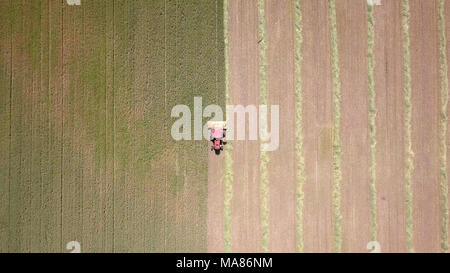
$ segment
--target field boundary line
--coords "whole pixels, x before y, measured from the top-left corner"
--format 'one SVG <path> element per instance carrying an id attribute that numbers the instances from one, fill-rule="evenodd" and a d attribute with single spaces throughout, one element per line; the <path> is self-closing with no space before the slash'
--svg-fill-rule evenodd
<path id="1" fill-rule="evenodd" d="M 374 51 L 375 37 L 375 30 L 374 7 L 375 6 L 367 4 L 367 19 L 368 41 L 367 55 L 368 59 L 368 73 L 369 117 L 369 143 L 370 147 L 369 178 L 369 188 L 370 210 L 370 236 L 372 241 L 377 241 L 377 234 L 378 230 L 377 219 L 377 205 L 376 174 L 376 117 L 377 113 L 376 102 L 376 96 L 374 75 L 375 65 Z"/>
<path id="2" fill-rule="evenodd" d="M 440 96 L 440 120 L 439 124 L 440 138 L 440 145 L 439 150 L 440 154 L 439 158 L 440 164 L 440 179 L 441 201 L 442 226 L 441 235 L 441 251 L 445 253 L 448 251 L 448 205 L 447 156 L 447 146 L 446 142 L 447 134 L 447 124 L 448 118 L 447 114 L 448 96 L 449 98 L 448 89 L 449 85 L 448 76 L 446 36 L 445 6 L 445 0 L 439 0 L 438 5 L 438 26 L 439 38 L 440 74 L 440 85 L 441 89 Z"/>
<path id="3" fill-rule="evenodd" d="M 341 202 L 341 183 L 342 177 L 341 166 L 342 144 L 340 137 L 341 102 L 341 86 L 339 62 L 338 35 L 336 17 L 336 5 L 335 0 L 329 0 L 329 15 L 330 25 L 331 47 L 332 84 L 333 88 L 333 137 L 333 177 L 332 196 L 334 228 L 334 247 L 333 245 L 334 252 L 342 252 L 342 225 Z"/>
<path id="4" fill-rule="evenodd" d="M 303 100 L 302 77 L 302 66 L 303 58 L 302 54 L 303 32 L 303 18 L 301 6 L 301 0 L 294 0 L 294 30 L 295 66 L 294 64 L 295 72 L 295 90 L 296 100 L 295 104 L 296 118 L 295 122 L 296 130 L 296 157 L 297 163 L 296 176 L 297 180 L 296 193 L 296 218 L 297 252 L 304 252 L 303 231 L 303 218 L 304 196 L 303 187 L 305 183 L 305 163 L 303 145 L 304 140 L 303 131 Z"/>
<path id="5" fill-rule="evenodd" d="M 409 0 L 402 0 L 402 7 L 401 11 L 402 19 L 402 29 L 403 51 L 404 92 L 405 94 L 405 123 L 404 127 L 405 133 L 405 164 L 406 208 L 406 236 L 407 250 L 410 252 L 414 252 L 413 239 L 413 203 L 412 180 L 412 174 L 414 166 L 413 158 L 414 154 L 412 150 L 412 132 L 411 125 L 412 113 L 411 90 L 410 43 L 410 36 L 409 32 L 410 24 L 410 13 Z"/>
<path id="6" fill-rule="evenodd" d="M 228 150 L 225 154 L 225 167 L 223 179 L 224 184 L 225 188 L 224 205 L 224 247 L 225 252 L 231 252 L 231 205 L 233 194 L 233 174 L 232 143 L 228 141 L 227 146 L 227 150 Z M 225 69 L 225 96 L 226 104 L 230 104 L 229 84 L 230 78 L 229 55 L 228 26 L 229 27 L 228 0 L 223 0 L 223 13 L 224 41 Z"/>

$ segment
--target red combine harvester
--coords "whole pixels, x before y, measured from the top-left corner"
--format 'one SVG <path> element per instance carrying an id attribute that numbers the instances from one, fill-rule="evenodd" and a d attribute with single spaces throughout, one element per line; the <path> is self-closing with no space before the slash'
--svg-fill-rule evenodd
<path id="1" fill-rule="evenodd" d="M 210 121 L 207 123 L 210 136 L 210 141 L 214 144 L 210 147 L 212 152 L 214 150 L 216 154 L 220 154 L 220 151 L 222 151 L 224 146 L 226 143 L 225 139 L 226 135 L 226 122 L 222 121 Z"/>

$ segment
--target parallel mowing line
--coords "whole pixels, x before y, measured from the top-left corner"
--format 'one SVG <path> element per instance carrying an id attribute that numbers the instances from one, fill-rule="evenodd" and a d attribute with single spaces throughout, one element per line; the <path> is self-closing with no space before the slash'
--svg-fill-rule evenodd
<path id="1" fill-rule="evenodd" d="M 227 150 L 225 154 L 225 166 L 224 175 L 223 179 L 225 187 L 224 210 L 224 242 L 225 252 L 231 252 L 231 204 L 233 192 L 232 184 L 233 180 L 233 173 L 232 146 L 229 141 L 227 145 Z M 230 76 L 229 59 L 228 27 L 229 16 L 228 13 L 228 0 L 223 0 L 223 16 L 224 38 L 224 46 L 225 68 L 225 88 L 226 104 L 230 104 L 229 85 Z"/>
<path id="2" fill-rule="evenodd" d="M 303 106 L 302 73 L 301 74 L 302 66 L 302 56 L 303 28 L 302 21 L 301 0 L 295 0 L 294 5 L 295 49 L 295 84 L 296 106 L 296 144 L 297 174 L 296 201 L 296 214 L 297 252 L 304 252 L 303 237 L 303 207 L 304 197 L 303 186 L 305 182 L 305 163 L 303 153 L 303 116 L 302 117 Z"/>
<path id="3" fill-rule="evenodd" d="M 410 47 L 409 24 L 410 13 L 409 0 L 402 0 L 402 29 L 403 51 L 404 90 L 405 94 L 405 123 L 404 127 L 405 133 L 405 169 L 406 203 L 406 232 L 407 248 L 409 252 L 414 252 L 413 241 L 413 200 L 412 183 L 413 161 L 413 157 L 411 133 L 411 113 L 412 109 L 411 96 L 411 79 L 410 56 Z"/>
<path id="4" fill-rule="evenodd" d="M 445 0 L 440 0 L 438 4 L 438 18 L 439 40 L 440 64 L 440 80 L 441 94 L 440 117 L 440 177 L 441 199 L 442 228 L 441 235 L 441 249 L 444 253 L 448 251 L 448 202 L 447 167 L 447 147 L 446 143 L 447 129 L 447 115 L 448 93 L 448 89 L 449 85 L 448 78 L 447 55 L 445 27 L 446 22 L 445 19 Z"/>
<path id="5" fill-rule="evenodd" d="M 367 14 L 368 36 L 368 47 L 367 51 L 368 61 L 368 78 L 369 112 L 369 131 L 370 153 L 369 182 L 370 211 L 371 229 L 371 241 L 377 241 L 377 214 L 376 191 L 376 116 L 377 110 L 375 101 L 376 97 L 374 76 L 375 62 L 374 53 L 375 23 L 373 11 L 373 5 L 367 5 Z"/>
<path id="6" fill-rule="evenodd" d="M 331 45 L 332 57 L 331 55 L 333 86 L 333 112 L 334 116 L 333 123 L 333 195 L 333 201 L 334 235 L 334 252 L 342 252 L 342 229 L 341 200 L 341 182 L 342 178 L 341 167 L 342 144 L 340 139 L 341 91 L 340 72 L 339 68 L 338 41 L 336 14 L 335 0 L 329 0 L 329 17 L 330 23 Z"/>
<path id="7" fill-rule="evenodd" d="M 267 84 L 266 69 L 267 65 L 266 52 L 267 47 L 266 43 L 265 24 L 264 0 L 258 0 L 258 26 L 259 48 L 259 72 L 260 94 L 260 100 L 262 105 L 267 105 Z M 269 159 L 268 155 L 266 151 L 261 151 L 260 156 L 261 189 L 262 211 L 262 249 L 264 252 L 268 252 L 269 242 L 269 200 L 268 177 L 267 167 Z M 265 133 L 267 128 L 260 129 Z M 262 126 L 268 125 L 267 124 L 259 125 Z"/>

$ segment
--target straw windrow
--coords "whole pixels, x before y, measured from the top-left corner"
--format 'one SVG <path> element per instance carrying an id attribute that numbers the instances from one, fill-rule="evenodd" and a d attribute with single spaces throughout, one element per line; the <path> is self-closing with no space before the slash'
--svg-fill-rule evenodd
<path id="1" fill-rule="evenodd" d="M 448 197 L 447 164 L 447 147 L 446 143 L 447 135 L 447 121 L 448 87 L 449 89 L 448 76 L 447 55 L 445 25 L 446 24 L 445 17 L 445 0 L 439 0 L 438 7 L 438 19 L 439 41 L 440 65 L 440 85 L 441 89 L 440 96 L 440 121 L 439 125 L 440 127 L 440 178 L 441 200 L 442 228 L 441 233 L 441 248 L 442 252 L 448 252 Z"/>
<path id="2" fill-rule="evenodd" d="M 303 207 L 304 197 L 303 186 L 305 182 L 305 165 L 303 153 L 303 118 L 302 114 L 303 108 L 302 72 L 302 64 L 303 56 L 302 58 L 303 27 L 301 5 L 301 0 L 294 0 L 294 18 L 295 52 L 295 84 L 296 106 L 296 133 L 295 131 L 296 139 L 297 178 L 296 197 L 296 214 L 297 252 L 304 252 L 303 237 Z"/>
<path id="3" fill-rule="evenodd" d="M 368 4 L 367 9 L 368 42 L 367 58 L 368 56 L 368 78 L 369 112 L 369 133 L 370 155 L 369 180 L 370 215 L 371 227 L 370 235 L 372 241 L 377 241 L 377 223 L 376 180 L 376 116 L 377 112 L 376 105 L 376 99 L 374 75 L 375 63 L 374 53 L 375 33 L 375 24 L 373 6 Z"/>
<path id="4" fill-rule="evenodd" d="M 405 123 L 404 127 L 405 131 L 405 164 L 406 210 L 406 232 L 407 248 L 409 252 L 414 252 L 413 239 L 413 200 L 412 183 L 413 161 L 413 157 L 411 131 L 412 102 L 411 101 L 411 79 L 410 56 L 410 47 L 409 24 L 410 15 L 409 0 L 402 0 L 402 29 L 403 51 L 404 90 L 405 96 Z"/>
<path id="5" fill-rule="evenodd" d="M 231 205 L 233 193 L 233 189 L 232 185 L 233 179 L 233 170 L 232 149 L 232 145 L 230 141 L 227 144 L 227 151 L 225 154 L 225 166 L 224 175 L 223 179 L 225 188 L 224 207 L 224 240 L 225 252 L 231 252 Z M 226 105 L 230 104 L 229 85 L 230 78 L 229 57 L 228 29 L 228 23 L 229 19 L 228 10 L 228 0 L 223 0 L 223 9 L 224 40 L 225 74 L 225 89 Z"/>
<path id="6" fill-rule="evenodd" d="M 266 54 L 267 44 L 266 44 L 264 0 L 258 0 L 258 26 L 259 48 L 259 73 L 260 95 L 260 103 L 263 105 L 267 105 L 267 80 L 266 71 L 267 63 Z M 260 156 L 261 189 L 262 211 L 262 249 L 264 252 L 268 252 L 269 242 L 269 193 L 267 165 L 268 165 L 269 159 L 268 155 L 266 151 L 261 151 Z M 267 128 L 261 128 L 261 129 L 265 133 Z M 264 124 L 259 126 L 264 126 Z"/>
<path id="7" fill-rule="evenodd" d="M 338 38 L 336 16 L 335 0 L 329 0 L 329 17 L 330 23 L 331 45 L 332 56 L 331 58 L 333 85 L 333 112 L 334 116 L 333 123 L 333 196 L 333 209 L 334 231 L 334 252 L 342 252 L 342 225 L 341 202 L 341 181 L 342 179 L 341 166 L 342 144 L 340 138 L 341 101 L 341 89 L 338 48 Z"/>

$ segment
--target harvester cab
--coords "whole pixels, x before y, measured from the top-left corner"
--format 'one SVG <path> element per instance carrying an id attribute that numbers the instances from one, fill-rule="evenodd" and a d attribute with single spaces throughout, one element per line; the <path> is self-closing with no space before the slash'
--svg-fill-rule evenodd
<path id="1" fill-rule="evenodd" d="M 211 147 L 211 151 L 213 151 L 214 150 L 216 154 L 220 154 L 220 151 L 222 151 L 224 146 L 226 143 L 225 139 L 226 135 L 226 122 L 222 121 L 210 121 L 207 123 L 209 132 L 210 140 L 213 144 Z"/>

